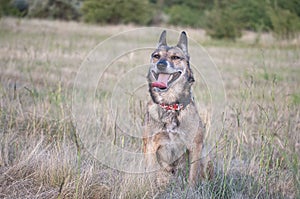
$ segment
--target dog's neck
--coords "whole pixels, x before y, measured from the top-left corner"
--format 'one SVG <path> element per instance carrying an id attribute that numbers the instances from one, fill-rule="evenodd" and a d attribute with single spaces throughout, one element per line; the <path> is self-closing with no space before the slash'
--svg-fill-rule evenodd
<path id="1" fill-rule="evenodd" d="M 161 108 L 166 110 L 169 111 L 179 111 L 183 109 L 184 108 L 183 104 L 176 103 L 174 104 L 169 105 L 162 103 L 163 104 L 159 104 Z"/>
<path id="2" fill-rule="evenodd" d="M 190 99 L 188 102 L 184 103 L 178 103 L 168 104 L 162 103 L 158 105 L 163 109 L 167 111 L 180 111 L 184 109 L 184 108 L 190 104 L 193 99 Z"/>

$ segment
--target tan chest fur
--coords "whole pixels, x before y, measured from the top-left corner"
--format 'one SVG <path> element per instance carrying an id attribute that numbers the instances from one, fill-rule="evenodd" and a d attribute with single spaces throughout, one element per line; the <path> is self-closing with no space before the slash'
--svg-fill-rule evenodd
<path id="1" fill-rule="evenodd" d="M 160 108 L 157 104 L 151 103 L 148 108 L 148 112 L 146 118 L 148 136 L 157 139 L 154 141 L 158 141 L 158 137 L 168 137 L 168 141 L 178 145 L 182 144 L 189 148 L 193 147 L 193 140 L 195 135 L 198 130 L 204 128 L 202 124 L 199 116 L 195 107 L 193 103 L 189 104 L 189 105 L 179 112 L 171 111 L 167 111 Z M 161 136 L 162 133 L 166 134 L 165 136 Z"/>

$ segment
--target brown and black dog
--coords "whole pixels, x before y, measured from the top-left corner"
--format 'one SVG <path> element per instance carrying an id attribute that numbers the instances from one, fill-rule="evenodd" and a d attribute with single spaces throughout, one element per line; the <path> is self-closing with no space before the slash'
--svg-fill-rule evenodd
<path id="1" fill-rule="evenodd" d="M 197 109 L 193 100 L 191 88 L 194 81 L 193 73 L 189 64 L 189 58 L 187 36 L 185 32 L 181 33 L 179 41 L 176 46 L 168 46 L 166 40 L 166 31 L 163 31 L 160 37 L 157 49 L 151 54 L 151 64 L 147 77 L 149 85 L 149 90 L 152 100 L 148 103 L 147 112 L 145 118 L 145 128 L 143 137 L 143 151 L 145 155 L 147 167 L 150 169 L 155 165 L 159 164 L 162 172 L 167 172 L 173 174 L 177 172 L 180 168 L 184 170 L 188 169 L 188 183 L 193 186 L 199 182 L 199 178 L 207 173 L 204 169 L 201 158 L 205 128 L 197 111 Z M 209 175 L 208 178 L 212 177 L 213 167 L 210 161 Z"/>

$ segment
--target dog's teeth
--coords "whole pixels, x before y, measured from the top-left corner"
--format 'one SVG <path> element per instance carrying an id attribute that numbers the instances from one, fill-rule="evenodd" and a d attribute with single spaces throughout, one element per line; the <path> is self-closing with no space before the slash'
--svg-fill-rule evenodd
<path id="1" fill-rule="evenodd" d="M 174 75 L 170 75 L 168 81 L 172 80 L 173 76 Z"/>

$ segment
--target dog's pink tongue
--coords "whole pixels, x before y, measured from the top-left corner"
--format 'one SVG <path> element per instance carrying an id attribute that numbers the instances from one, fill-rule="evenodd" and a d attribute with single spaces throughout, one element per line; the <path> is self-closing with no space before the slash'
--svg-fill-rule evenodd
<path id="1" fill-rule="evenodd" d="M 160 74 L 159 73 L 158 78 L 156 82 L 152 82 L 151 86 L 153 87 L 157 87 L 163 89 L 167 88 L 167 86 L 168 80 L 170 75 L 168 74 Z"/>

